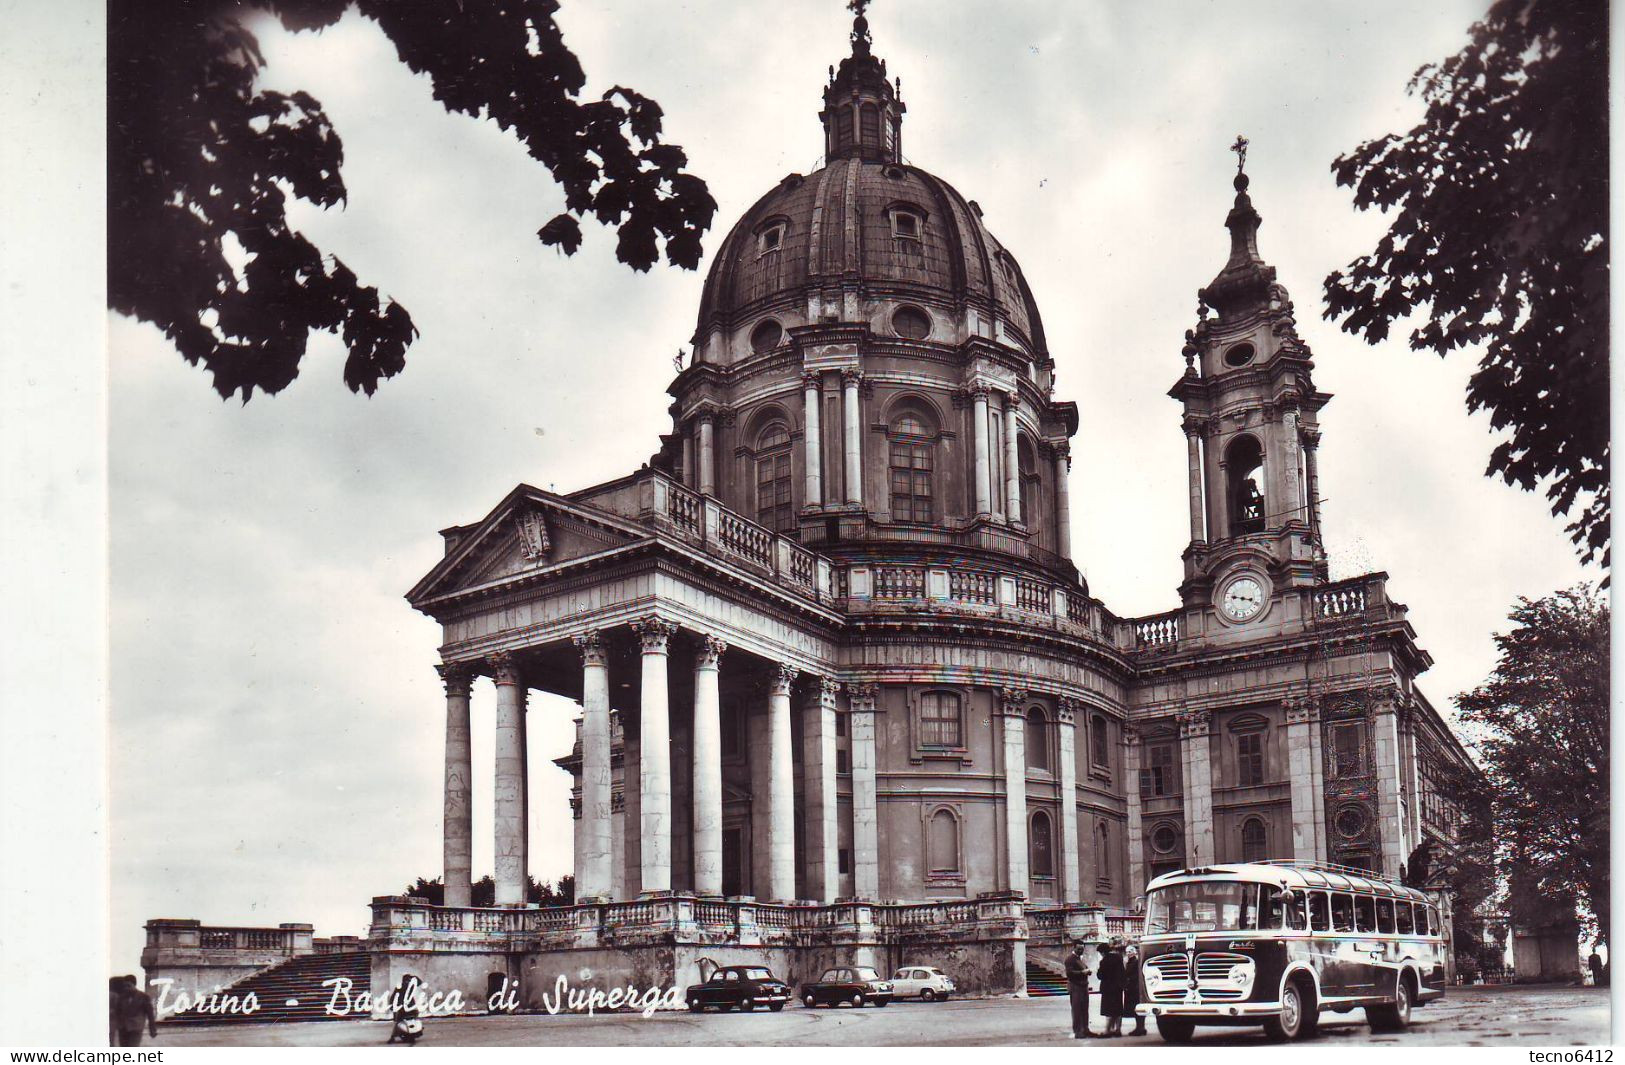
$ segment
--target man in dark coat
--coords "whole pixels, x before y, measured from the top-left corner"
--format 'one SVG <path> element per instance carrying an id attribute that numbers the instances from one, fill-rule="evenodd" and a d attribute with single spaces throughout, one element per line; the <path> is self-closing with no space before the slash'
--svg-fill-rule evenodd
<path id="1" fill-rule="evenodd" d="M 1080 941 L 1074 943 L 1073 950 L 1066 958 L 1065 967 L 1070 1005 L 1073 1037 L 1079 1039 L 1090 1038 L 1093 1034 L 1089 1026 L 1089 971 L 1083 960 L 1084 944 Z"/>
<path id="2" fill-rule="evenodd" d="M 1106 1020 L 1105 1034 L 1108 1038 L 1121 1036 L 1124 990 L 1124 965 L 1117 940 L 1104 945 L 1097 973 L 1100 982 L 1101 1014 Z"/>
<path id="3" fill-rule="evenodd" d="M 110 982 L 110 1042 L 115 1046 L 126 1047 L 141 1046 L 144 1030 L 153 1037 L 157 1037 L 155 1008 L 149 995 L 140 989 L 136 977 L 128 975 L 114 978 Z"/>
<path id="4" fill-rule="evenodd" d="M 1124 973 L 1123 1014 L 1124 1018 L 1133 1017 L 1136 1027 L 1131 1034 L 1138 1036 L 1146 1034 L 1145 1019 L 1135 1011 L 1140 1001 L 1141 967 L 1136 948 L 1129 947 L 1125 952 Z"/>

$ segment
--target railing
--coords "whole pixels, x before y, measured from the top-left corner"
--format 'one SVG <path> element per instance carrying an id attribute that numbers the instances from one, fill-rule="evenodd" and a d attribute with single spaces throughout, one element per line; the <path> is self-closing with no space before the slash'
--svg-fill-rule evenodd
<path id="1" fill-rule="evenodd" d="M 205 950 L 291 950 L 293 946 L 292 934 L 280 929 L 230 928 L 199 928 L 198 946 Z"/>
<path id="2" fill-rule="evenodd" d="M 922 568 L 894 566 L 876 566 L 874 572 L 874 597 L 878 599 L 916 599 L 923 598 L 925 593 L 925 572 Z"/>
<path id="3" fill-rule="evenodd" d="M 1053 608 L 1049 587 L 1037 582 L 1018 578 L 1015 583 L 1016 608 L 1035 613 L 1051 613 Z"/>
<path id="4" fill-rule="evenodd" d="M 1110 937 L 1117 937 L 1137 939 L 1143 934 L 1144 922 L 1144 915 L 1126 914 L 1114 914 L 1108 913 L 1105 917 L 1105 924 L 1106 934 Z"/>
<path id="5" fill-rule="evenodd" d="M 882 927 L 905 928 L 954 925 L 974 923 L 977 919 L 977 906 L 974 901 L 892 905 L 877 909 L 876 920 Z"/>
<path id="6" fill-rule="evenodd" d="M 1367 584 L 1366 578 L 1359 578 L 1354 581 L 1338 584 L 1315 590 L 1312 594 L 1313 615 L 1318 619 L 1335 618 L 1363 614 L 1368 607 Z"/>
<path id="7" fill-rule="evenodd" d="M 817 582 L 817 571 L 816 556 L 811 552 L 798 546 L 787 544 L 789 558 L 788 575 L 791 580 L 810 590 L 815 590 Z"/>
<path id="8" fill-rule="evenodd" d="M 975 570 L 950 569 L 948 573 L 949 579 L 949 597 L 956 601 L 987 605 L 995 604 L 997 600 L 997 575 L 991 572 Z"/>
<path id="9" fill-rule="evenodd" d="M 675 526 L 692 534 L 703 535 L 703 517 L 701 496 L 682 486 L 674 483 L 667 486 L 667 515 Z"/>
<path id="10" fill-rule="evenodd" d="M 1065 911 L 1057 909 L 1035 909 L 1027 912 L 1027 920 L 1030 933 L 1034 935 L 1053 933 L 1058 933 L 1065 929 L 1066 915 Z"/>
<path id="11" fill-rule="evenodd" d="M 1090 612 L 1088 599 L 1069 590 L 1065 594 L 1067 619 L 1072 622 L 1087 627 L 1090 623 Z"/>
<path id="12" fill-rule="evenodd" d="M 731 928 L 735 926 L 734 910 L 726 903 L 707 901 L 697 901 L 694 905 L 695 924 L 709 928 Z"/>
<path id="13" fill-rule="evenodd" d="M 721 510 L 718 521 L 718 540 L 724 548 L 747 560 L 766 567 L 772 567 L 774 534 L 765 528 L 728 510 Z"/>
<path id="14" fill-rule="evenodd" d="M 791 914 L 789 910 L 782 907 L 767 905 L 758 905 L 755 915 L 758 927 L 766 929 L 779 930 L 788 930 L 791 926 Z"/>
<path id="15" fill-rule="evenodd" d="M 1161 615 L 1137 620 L 1134 624 L 1136 646 L 1142 649 L 1170 649 L 1177 646 L 1179 634 L 1179 611 L 1173 611 Z"/>

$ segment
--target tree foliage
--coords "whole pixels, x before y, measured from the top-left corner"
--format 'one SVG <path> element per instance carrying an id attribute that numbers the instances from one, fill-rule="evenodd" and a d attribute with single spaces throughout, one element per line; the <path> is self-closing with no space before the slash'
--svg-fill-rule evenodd
<path id="1" fill-rule="evenodd" d="M 327 208 L 346 202 L 341 138 L 312 95 L 255 90 L 264 58 L 243 19 L 266 10 L 291 32 L 331 27 L 352 7 L 381 27 L 410 71 L 429 76 L 435 99 L 449 111 L 487 120 L 514 134 L 562 187 L 566 210 L 539 228 L 541 241 L 571 255 L 583 240 L 577 219 L 590 216 L 618 233 L 617 257 L 635 270 L 648 270 L 663 253 L 671 264 L 693 269 L 716 208 L 703 180 L 687 172 L 684 151 L 661 140 L 662 112 L 657 102 L 621 85 L 584 102 L 585 73 L 555 24 L 556 0 L 261 0 L 253 4 L 232 0 L 110 0 L 108 68 L 108 290 L 111 309 L 157 325 L 189 362 L 205 366 L 222 398 L 280 391 L 296 377 L 311 329 L 338 332 L 349 351 L 342 374 L 349 389 L 372 394 L 381 380 L 399 372 L 417 332 L 409 313 L 295 230 L 285 215 L 289 196 Z"/>
<path id="2" fill-rule="evenodd" d="M 574 904 L 575 884 L 573 875 L 565 875 L 555 884 L 549 881 L 538 881 L 533 877 L 527 877 L 526 902 L 546 906 L 566 906 Z M 426 879 L 421 876 L 402 893 L 407 896 L 421 898 L 436 906 L 444 905 L 444 886 L 441 878 Z M 487 875 L 472 883 L 470 905 L 476 907 L 490 907 L 495 905 L 495 885 L 492 877 Z"/>
<path id="3" fill-rule="evenodd" d="M 1459 812 L 1455 847 L 1448 852 L 1427 840 L 1409 862 L 1419 878 L 1404 881 L 1414 887 L 1446 888 L 1452 900 L 1452 941 L 1458 972 L 1469 974 L 1501 968 L 1505 938 L 1504 927 L 1498 943 L 1488 931 L 1500 924 L 1496 904 L 1501 896 L 1494 844 L 1494 792 L 1485 776 L 1465 766 L 1438 765 L 1434 784 Z"/>
<path id="4" fill-rule="evenodd" d="M 1497 0 L 1460 53 L 1416 72 L 1408 88 L 1428 105 L 1423 121 L 1407 133 L 1371 139 L 1332 164 L 1338 184 L 1353 187 L 1356 208 L 1393 212 L 1393 222 L 1374 250 L 1325 280 L 1326 316 L 1373 344 L 1384 340 L 1392 323 L 1424 309 L 1427 317 L 1410 335 L 1410 347 L 1445 355 L 1458 348 L 1480 345 L 1483 356 L 1467 388 L 1468 411 L 1486 410 L 1502 438 L 1491 454 L 1486 472 L 1528 491 L 1547 480 L 1553 515 L 1567 515 L 1578 499 L 1585 500 L 1568 530 L 1585 561 L 1609 562 L 1608 266 L 1608 12 L 1605 0 Z"/>
<path id="5" fill-rule="evenodd" d="M 1581 899 L 1604 930 L 1609 919 L 1609 641 L 1610 613 L 1606 600 L 1582 585 L 1535 602 L 1522 598 L 1510 616 L 1516 627 L 1495 637 L 1501 655 L 1494 672 L 1481 686 L 1456 698 L 1460 718 L 1483 735 L 1478 745 L 1488 785 L 1500 870 L 1514 889 L 1514 912 L 1529 913 L 1540 905 L 1523 897 L 1534 891 L 1552 907 Z"/>

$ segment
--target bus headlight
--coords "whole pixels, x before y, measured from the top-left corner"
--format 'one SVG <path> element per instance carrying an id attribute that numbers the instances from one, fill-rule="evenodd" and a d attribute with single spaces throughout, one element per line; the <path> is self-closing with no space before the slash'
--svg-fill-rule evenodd
<path id="1" fill-rule="evenodd" d="M 1144 979 L 1148 990 L 1154 990 L 1158 988 L 1162 982 L 1162 977 L 1160 972 L 1154 968 L 1146 971 Z"/>
<path id="2" fill-rule="evenodd" d="M 1243 987 L 1250 985 L 1253 973 L 1250 966 L 1242 965 L 1236 965 L 1229 971 L 1228 978 L 1231 983 Z"/>

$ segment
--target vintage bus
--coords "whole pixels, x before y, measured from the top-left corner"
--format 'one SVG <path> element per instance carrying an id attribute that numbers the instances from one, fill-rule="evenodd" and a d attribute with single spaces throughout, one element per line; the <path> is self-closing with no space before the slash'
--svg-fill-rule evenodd
<path id="1" fill-rule="evenodd" d="M 1439 907 L 1423 892 L 1363 870 L 1322 863 L 1282 861 L 1185 869 L 1156 877 L 1147 887 L 1144 934 L 1140 946 L 1142 988 L 1138 1013 L 1153 1018 L 1165 1042 L 1188 1042 L 1196 1025 L 1262 1025 L 1273 1040 L 1298 1039 L 1314 1034 L 1321 1011 L 1347 1012 L 1361 1006 L 1373 1030 L 1401 1030 L 1409 1024 L 1412 1009 L 1443 996 L 1446 984 L 1445 949 Z"/>

